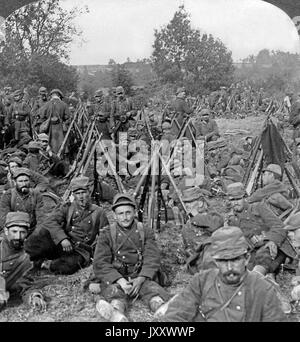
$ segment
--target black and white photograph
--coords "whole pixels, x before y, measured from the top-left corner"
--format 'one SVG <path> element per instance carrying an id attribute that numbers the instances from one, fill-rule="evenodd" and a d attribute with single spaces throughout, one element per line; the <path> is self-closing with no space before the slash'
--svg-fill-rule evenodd
<path id="1" fill-rule="evenodd" d="M 0 322 L 98 323 L 99 337 L 124 337 L 131 340 L 165 337 L 198 337 L 203 322 L 300 322 L 300 0 L 0 0 Z"/>

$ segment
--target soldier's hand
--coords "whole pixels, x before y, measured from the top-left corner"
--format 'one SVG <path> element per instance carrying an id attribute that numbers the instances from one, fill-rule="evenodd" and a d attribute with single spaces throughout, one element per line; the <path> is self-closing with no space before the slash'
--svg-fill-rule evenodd
<path id="1" fill-rule="evenodd" d="M 132 284 L 132 288 L 130 292 L 129 291 L 129 296 L 132 297 L 133 297 L 137 296 L 143 283 L 145 282 L 146 278 L 142 276 L 138 276 L 140 277 L 135 278 L 129 282 Z"/>
<path id="2" fill-rule="evenodd" d="M 73 250 L 73 248 L 71 243 L 68 239 L 64 239 L 61 243 L 62 248 L 64 252 L 69 253 Z"/>
<path id="3" fill-rule="evenodd" d="M 265 248 L 269 249 L 271 257 L 274 260 L 276 258 L 278 251 L 277 245 L 272 241 L 269 241 L 265 246 Z"/>
<path id="4" fill-rule="evenodd" d="M 125 294 L 129 294 L 131 290 L 132 286 L 130 282 L 129 282 L 124 278 L 119 278 L 117 282 L 121 287 L 125 293 Z"/>

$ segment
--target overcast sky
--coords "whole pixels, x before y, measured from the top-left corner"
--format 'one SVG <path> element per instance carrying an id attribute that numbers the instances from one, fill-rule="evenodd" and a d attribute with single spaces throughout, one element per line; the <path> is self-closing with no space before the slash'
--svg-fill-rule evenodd
<path id="1" fill-rule="evenodd" d="M 295 27 L 290 18 L 281 10 L 261 0 L 61 0 L 62 6 L 66 8 L 88 5 L 90 12 L 77 19 L 77 24 L 83 31 L 83 37 L 87 42 L 82 45 L 77 43 L 72 45 L 71 64 L 78 65 L 107 64 L 110 58 L 114 59 L 117 63 L 124 63 L 128 57 L 133 60 L 150 57 L 154 40 L 154 29 L 158 29 L 169 22 L 180 5 L 184 3 L 186 9 L 191 15 L 192 26 L 221 39 L 232 52 L 235 62 L 251 54 L 255 54 L 263 48 L 294 52 L 300 52 L 299 36 Z"/>

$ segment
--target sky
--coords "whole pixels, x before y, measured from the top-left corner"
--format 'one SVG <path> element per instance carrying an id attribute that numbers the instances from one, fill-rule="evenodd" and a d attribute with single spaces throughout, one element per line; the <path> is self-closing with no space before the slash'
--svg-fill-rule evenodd
<path id="1" fill-rule="evenodd" d="M 154 30 L 159 29 L 170 21 L 180 5 L 184 4 L 186 9 L 191 15 L 192 26 L 204 33 L 210 33 L 215 37 L 220 38 L 225 45 L 232 51 L 232 56 L 235 62 L 252 54 L 257 54 L 261 49 L 278 50 L 300 53 L 300 43 L 297 31 L 291 19 L 280 9 L 260 0 L 61 0 L 61 6 L 67 9 L 76 6 L 82 7 L 88 5 L 89 13 L 77 18 L 75 23 L 83 32 L 84 44 L 76 40 L 71 47 L 71 55 L 70 64 L 75 65 L 84 65 L 107 64 L 112 57 L 117 63 L 124 63 L 128 57 L 133 61 L 151 56 L 154 39 Z"/>

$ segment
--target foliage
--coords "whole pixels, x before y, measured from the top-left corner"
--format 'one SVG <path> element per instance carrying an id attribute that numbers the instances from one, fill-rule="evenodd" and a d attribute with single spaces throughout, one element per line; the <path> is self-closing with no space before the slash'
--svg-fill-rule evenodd
<path id="1" fill-rule="evenodd" d="M 121 86 L 124 88 L 126 94 L 130 94 L 131 92 L 131 88 L 134 84 L 131 74 L 125 66 L 120 64 L 115 64 L 117 65 L 114 65 L 111 72 L 111 76 L 112 84 L 114 87 Z"/>
<path id="2" fill-rule="evenodd" d="M 242 61 L 241 67 L 236 70 L 236 81 L 247 81 L 252 87 L 257 89 L 262 87 L 270 93 L 279 92 L 283 92 L 290 88 L 298 88 L 300 77 L 300 70 L 299 55 L 280 51 L 271 51 L 264 49 L 259 52 L 257 56 L 251 55 Z"/>
<path id="3" fill-rule="evenodd" d="M 228 86 L 232 83 L 234 70 L 231 53 L 222 42 L 211 35 L 201 34 L 200 30 L 191 28 L 190 15 L 185 11 L 184 6 L 180 6 L 178 11 L 175 12 L 174 16 L 168 25 L 164 26 L 160 31 L 156 30 L 154 34 L 155 38 L 152 56 L 153 68 L 160 79 L 162 83 L 174 83 L 178 85 L 183 85 L 193 94 L 202 93 L 206 90 L 211 91 L 218 89 L 221 86 Z"/>
<path id="4" fill-rule="evenodd" d="M 74 25 L 73 20 L 79 15 L 88 11 L 88 8 L 80 9 L 76 7 L 68 11 L 61 8 L 59 4 L 59 0 L 42 0 L 38 2 L 30 4 L 15 12 L 7 18 L 6 25 L 6 41 L 2 47 L 0 55 L 0 85 L 9 84 L 14 87 L 24 87 L 37 88 L 41 85 L 51 88 L 58 87 L 63 91 L 73 90 L 77 88 L 78 79 L 75 69 L 63 63 L 68 60 L 69 54 L 69 45 L 75 37 L 80 37 L 81 31 Z"/>

